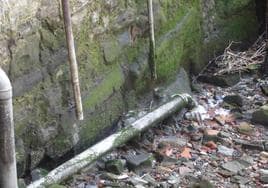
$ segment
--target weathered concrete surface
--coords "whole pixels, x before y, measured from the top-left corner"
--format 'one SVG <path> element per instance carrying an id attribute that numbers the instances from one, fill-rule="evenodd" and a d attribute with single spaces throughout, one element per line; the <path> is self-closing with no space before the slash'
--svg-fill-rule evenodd
<path id="1" fill-rule="evenodd" d="M 109 0 L 101 1 L 85 0 L 71 1 L 72 12 L 75 40 L 81 83 L 82 94 L 86 120 L 82 122 L 74 122 L 74 111 L 67 64 L 67 57 L 61 13 L 60 1 L 34 0 L 10 0 L 8 1 L 0 1 L 0 65 L 8 72 L 13 84 L 15 97 L 14 102 L 14 111 L 15 117 L 17 156 L 20 175 L 28 168 L 32 168 L 38 164 L 44 156 L 56 160 L 70 150 L 89 146 L 104 129 L 109 127 L 123 111 L 133 108 L 137 103 L 136 96 L 145 92 L 150 85 L 150 77 L 147 65 L 148 53 L 148 29 L 146 8 L 146 3 L 142 1 L 126 0 Z M 242 1 L 238 0 L 196 0 L 192 1 L 180 0 L 155 0 L 154 6 L 156 37 L 158 83 L 162 84 L 175 80 L 177 72 L 182 65 L 190 72 L 197 72 L 214 53 L 222 49 L 230 40 L 243 41 L 255 36 L 257 32 L 257 26 L 253 0 Z"/>

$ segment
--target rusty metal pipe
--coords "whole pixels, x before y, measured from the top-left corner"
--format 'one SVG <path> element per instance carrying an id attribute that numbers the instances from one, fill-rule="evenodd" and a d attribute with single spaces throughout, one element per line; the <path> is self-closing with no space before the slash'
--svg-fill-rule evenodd
<path id="1" fill-rule="evenodd" d="M 10 81 L 5 72 L 0 68 L 0 188 L 17 188 L 17 174 L 16 165 L 15 150 L 14 127 L 13 117 L 12 96 L 12 89 Z"/>

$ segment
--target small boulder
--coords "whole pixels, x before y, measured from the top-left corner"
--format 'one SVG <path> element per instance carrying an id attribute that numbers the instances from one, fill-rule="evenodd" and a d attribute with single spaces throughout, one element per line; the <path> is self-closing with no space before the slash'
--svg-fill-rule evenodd
<path id="1" fill-rule="evenodd" d="M 198 182 L 191 186 L 191 188 L 213 188 L 214 187 L 212 183 L 211 183 L 207 180 L 200 180 L 202 181 Z"/>
<path id="2" fill-rule="evenodd" d="M 235 161 L 230 161 L 223 164 L 222 165 L 221 167 L 224 169 L 236 174 L 237 173 L 241 170 L 242 170 L 248 167 L 249 165 L 242 163 L 238 160 L 233 160 Z"/>
<path id="3" fill-rule="evenodd" d="M 42 178 L 48 174 L 48 171 L 44 169 L 38 168 L 36 169 L 35 169 L 31 171 L 31 175 L 32 181 L 35 181 Z"/>
<path id="4" fill-rule="evenodd" d="M 248 135 L 252 133 L 254 129 L 254 127 L 250 124 L 246 122 L 243 122 L 239 124 L 237 128 L 238 132 L 242 134 L 247 134 Z"/>
<path id="5" fill-rule="evenodd" d="M 223 101 L 229 104 L 241 107 L 243 106 L 243 100 L 241 96 L 239 95 L 227 95 L 229 96 L 225 96 L 223 99 Z"/>
<path id="6" fill-rule="evenodd" d="M 261 124 L 267 126 L 268 126 L 268 106 L 267 104 L 263 106 L 258 110 L 256 111 L 252 114 L 252 122 Z"/>
<path id="7" fill-rule="evenodd" d="M 130 153 L 127 155 L 123 156 L 126 160 L 127 165 L 128 169 L 133 170 L 138 170 L 143 168 L 152 167 L 153 165 L 154 158 L 152 154 L 150 153 L 145 153 L 141 152 L 140 154 L 134 154 Z"/>
<path id="8" fill-rule="evenodd" d="M 227 74 L 223 75 L 202 75 L 197 79 L 200 80 L 202 82 L 209 83 L 217 86 L 224 87 L 228 87 L 232 86 L 236 84 L 240 81 L 240 77 L 239 74 Z"/>
<path id="9" fill-rule="evenodd" d="M 242 146 L 243 149 L 256 150 L 264 151 L 262 150 L 266 149 L 264 147 L 264 143 L 263 145 L 262 141 L 251 141 L 239 139 L 234 139 L 233 141 L 237 144 Z"/>
<path id="10" fill-rule="evenodd" d="M 124 169 L 124 165 L 123 161 L 119 159 L 114 159 L 116 160 L 111 160 L 106 162 L 105 167 L 105 169 L 109 172 L 116 174 L 120 174 L 122 173 Z"/>
<path id="11" fill-rule="evenodd" d="M 268 175 L 261 175 L 260 177 L 260 181 L 265 184 L 268 184 Z"/>
<path id="12" fill-rule="evenodd" d="M 212 141 L 217 142 L 218 140 L 218 136 L 219 132 L 220 131 L 211 129 L 207 129 L 204 131 L 204 135 L 203 140 L 205 142 Z"/>
<path id="13" fill-rule="evenodd" d="M 233 154 L 235 150 L 231 148 L 229 148 L 221 145 L 219 146 L 218 147 L 218 153 L 228 156 L 233 156 Z"/>
<path id="14" fill-rule="evenodd" d="M 264 84 L 260 85 L 261 90 L 264 95 L 268 96 L 268 84 Z"/>

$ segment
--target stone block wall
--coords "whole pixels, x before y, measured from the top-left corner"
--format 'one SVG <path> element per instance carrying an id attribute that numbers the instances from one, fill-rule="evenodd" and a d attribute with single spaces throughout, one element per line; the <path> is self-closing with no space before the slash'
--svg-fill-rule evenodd
<path id="1" fill-rule="evenodd" d="M 101 137 L 102 133 L 110 127 L 124 111 L 135 108 L 139 97 L 150 88 L 150 77 L 148 69 L 148 52 L 149 46 L 148 39 L 147 6 L 146 1 L 138 0 L 71 0 L 72 19 L 81 84 L 83 102 L 85 113 L 85 120 L 81 122 L 75 121 L 74 108 L 70 83 L 67 54 L 63 25 L 60 0 L 53 1 L 43 0 L 6 0 L 0 2 L 0 66 L 6 70 L 13 84 L 14 100 L 14 110 L 18 167 L 20 175 L 39 164 L 43 158 L 56 160 L 75 148 L 85 148 Z M 196 73 L 206 64 L 207 60 L 223 49 L 229 41 L 247 41 L 257 36 L 257 25 L 254 0 L 154 0 L 154 8 L 156 39 L 158 84 L 163 84 L 174 80 L 181 66 L 189 72 Z"/>

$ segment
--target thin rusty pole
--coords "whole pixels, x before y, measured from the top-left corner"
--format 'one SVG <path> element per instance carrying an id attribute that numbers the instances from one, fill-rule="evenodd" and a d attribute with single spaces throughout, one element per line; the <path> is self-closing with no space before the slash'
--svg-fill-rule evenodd
<path id="1" fill-rule="evenodd" d="M 78 120 L 83 120 L 83 113 L 82 102 L 81 97 L 79 80 L 78 69 L 76 58 L 75 50 L 73 33 L 72 31 L 71 18 L 69 6 L 69 0 L 62 0 L 62 6 L 63 16 L 65 28 L 66 38 L 68 50 L 69 59 L 69 63 L 71 75 L 73 89 L 75 102 L 76 108 L 76 116 Z"/>
<path id="2" fill-rule="evenodd" d="M 152 80 L 156 80 L 157 79 L 156 66 L 155 61 L 156 57 L 155 48 L 155 43 L 154 26 L 154 22 L 153 9 L 153 5 L 152 0 L 148 0 L 147 3 L 148 12 L 148 16 L 150 31 L 150 44 L 149 49 L 150 47 L 149 54 L 149 65 L 151 73 L 151 76 Z"/>

